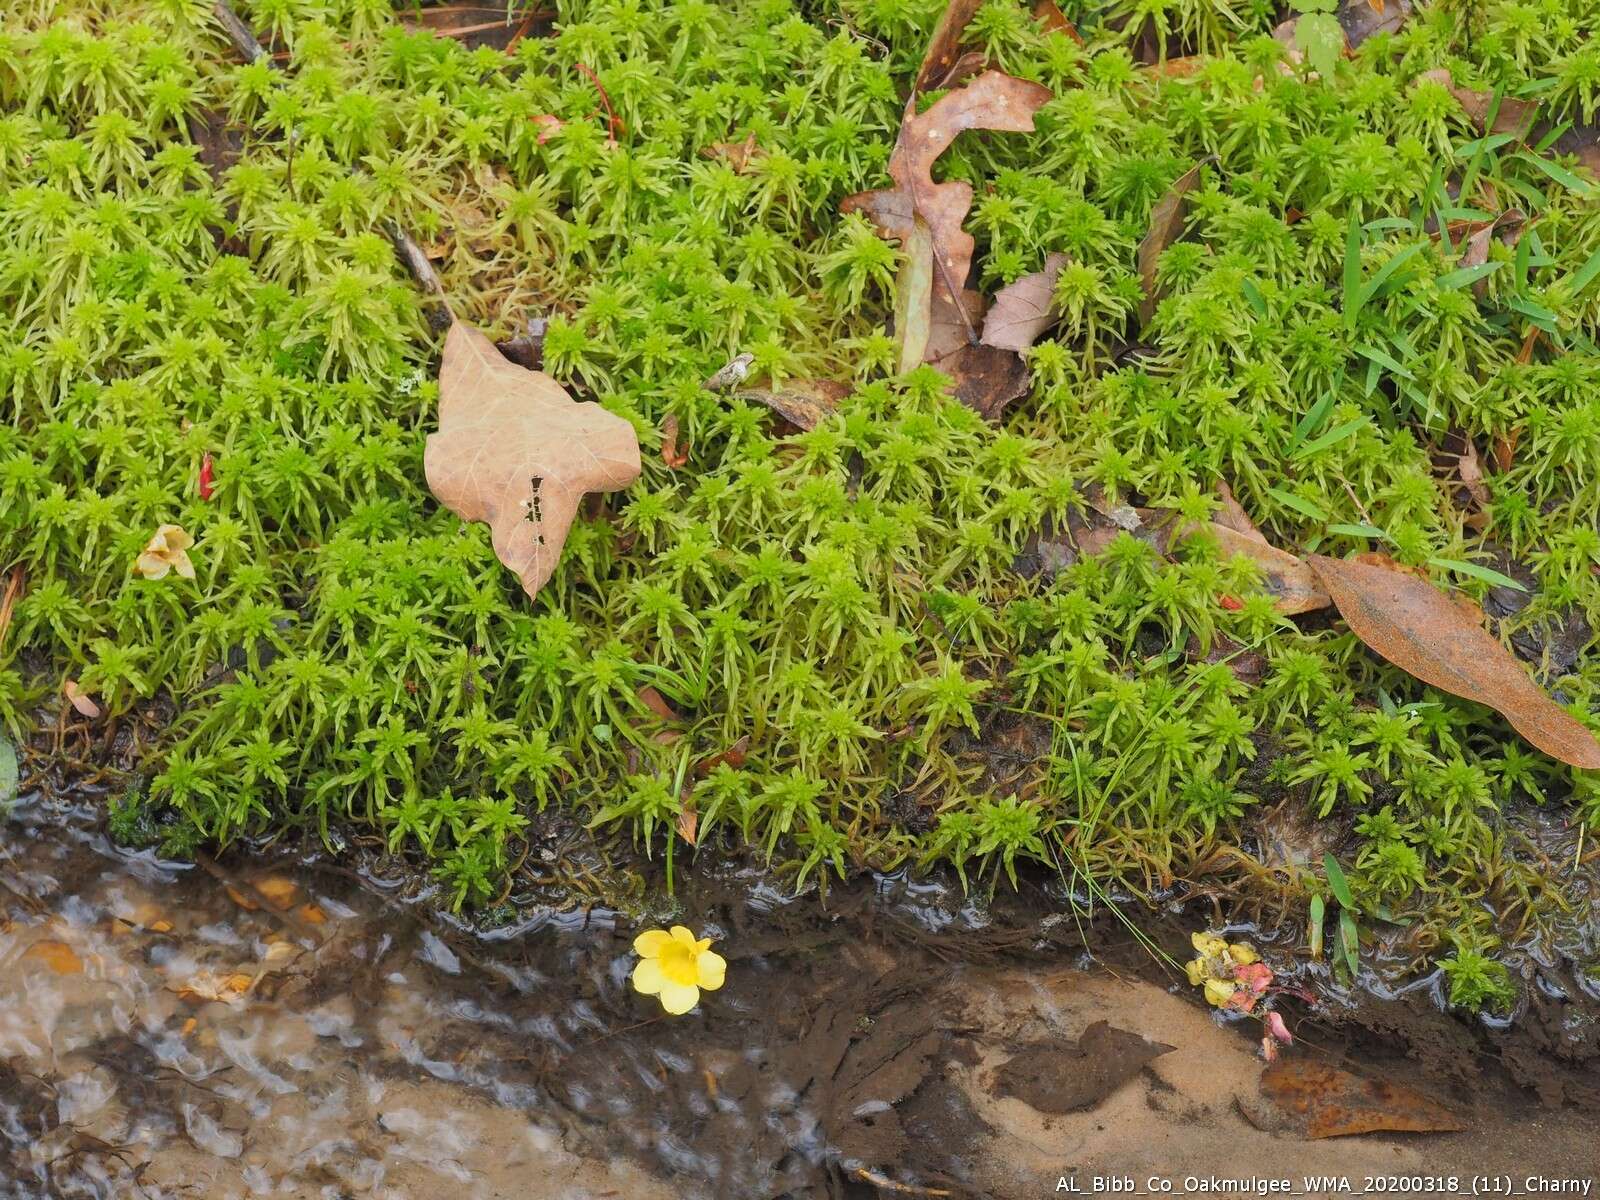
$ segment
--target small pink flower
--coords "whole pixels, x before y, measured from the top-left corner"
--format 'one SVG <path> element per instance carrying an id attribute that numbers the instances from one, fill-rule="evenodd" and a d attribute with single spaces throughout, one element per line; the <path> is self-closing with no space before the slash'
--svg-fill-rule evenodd
<path id="1" fill-rule="evenodd" d="M 1293 1045 L 1293 1038 L 1280 1013 L 1274 1010 L 1267 1013 L 1265 1017 L 1265 1023 L 1269 1038 L 1281 1042 L 1285 1045 Z"/>

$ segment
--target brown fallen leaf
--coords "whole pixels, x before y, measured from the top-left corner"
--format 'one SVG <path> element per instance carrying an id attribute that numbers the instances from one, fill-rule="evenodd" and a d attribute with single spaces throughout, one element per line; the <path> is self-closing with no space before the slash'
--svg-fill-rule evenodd
<path id="1" fill-rule="evenodd" d="M 1066 254 L 1054 252 L 1047 255 L 1043 270 L 1021 277 L 998 291 L 983 321 L 982 343 L 987 346 L 1019 352 L 1030 348 L 1040 335 L 1058 319 L 1052 310 L 1056 281 L 1068 260 Z"/>
<path id="2" fill-rule="evenodd" d="M 1430 582 L 1375 554 L 1363 560 L 1343 560 L 1313 554 L 1306 560 L 1353 632 L 1372 650 L 1422 681 L 1449 693 L 1495 708 L 1530 743 L 1560 761 L 1582 768 L 1600 769 L 1600 745 L 1588 729 L 1543 692 L 1527 674 L 1520 662 L 1483 628 L 1483 611 L 1465 595 L 1445 595 Z"/>
<path id="3" fill-rule="evenodd" d="M 80 974 L 84 968 L 83 960 L 71 947 L 62 942 L 54 940 L 37 941 L 26 950 L 21 958 L 39 962 L 58 975 Z"/>
<path id="4" fill-rule="evenodd" d="M 668 413 L 662 423 L 662 447 L 661 452 L 663 461 L 668 468 L 676 470 L 684 466 L 688 460 L 687 447 L 679 447 L 680 425 L 676 413 Z"/>
<path id="5" fill-rule="evenodd" d="M 916 92 L 940 88 L 960 57 L 961 36 L 983 0 L 949 0 L 934 31 L 919 68 L 915 88 Z"/>
<path id="6" fill-rule="evenodd" d="M 1260 1093 L 1312 1139 L 1380 1132 L 1452 1132 L 1467 1128 L 1456 1115 L 1414 1089 L 1386 1081 L 1367 1079 L 1322 1062 L 1303 1057 L 1282 1058 L 1265 1068 L 1260 1081 Z"/>
<path id="7" fill-rule="evenodd" d="M 762 404 L 799 429 L 809 431 L 837 410 L 838 404 L 851 393 L 848 387 L 830 380 L 802 380 L 788 380 L 781 388 L 757 388 L 744 390 L 734 393 L 737 398 Z"/>
<path id="8" fill-rule="evenodd" d="M 550 578 L 582 497 L 588 492 L 622 490 L 639 477 L 641 466 L 638 440 L 632 425 L 595 404 L 576 402 L 547 374 L 525 370 L 506 360 L 481 331 L 456 320 L 447 336 L 440 370 L 439 431 L 427 437 L 423 466 L 430 489 L 439 501 L 463 519 L 488 522 L 497 558 L 517 575 L 530 598 Z"/>
<path id="9" fill-rule="evenodd" d="M 646 685 L 638 688 L 636 692 L 636 698 L 659 719 L 671 723 L 681 722 L 682 718 L 658 690 L 651 686 Z"/>
<path id="10" fill-rule="evenodd" d="M 1214 521 L 1187 526 L 1187 535 L 1202 530 L 1218 542 L 1224 556 L 1242 555 L 1254 561 L 1262 570 L 1268 589 L 1274 595 L 1276 609 L 1285 615 L 1295 615 L 1327 607 L 1331 602 L 1330 595 L 1306 562 L 1295 555 L 1271 545 L 1257 532 L 1245 533 Z"/>
<path id="11" fill-rule="evenodd" d="M 1084 45 L 1083 39 L 1071 21 L 1065 17 L 1054 0 L 1038 0 L 1033 9 L 1034 20 L 1039 23 L 1043 32 L 1048 33 L 1063 32 L 1079 45 Z"/>
<path id="12" fill-rule="evenodd" d="M 1490 503 L 1490 496 L 1484 481 L 1483 470 L 1472 438 L 1468 436 L 1465 440 L 1465 449 L 1458 457 L 1458 475 L 1463 485 L 1474 502 L 1480 510 L 1487 509 Z"/>
<path id="13" fill-rule="evenodd" d="M 957 308 L 941 290 L 934 292 L 929 310 L 929 335 L 921 361 L 937 364 L 958 351 L 974 344 L 970 336 L 973 324 L 981 324 L 986 312 L 986 303 L 980 292 L 970 289 L 963 289 L 961 307 Z M 913 362 L 906 369 L 918 364 Z"/>
<path id="14" fill-rule="evenodd" d="M 937 362 L 937 368 L 951 377 L 953 384 L 951 391 L 955 397 L 990 421 L 997 421 L 1011 402 L 1027 394 L 1031 385 L 1031 374 L 1024 360 L 1014 351 L 983 345 L 963 347 L 953 354 Z"/>
<path id="15" fill-rule="evenodd" d="M 537 9 L 522 0 L 514 0 L 509 4 L 501 0 L 444 0 L 413 11 L 410 5 L 396 10 L 402 24 L 409 32 L 432 31 L 436 36 L 456 39 L 469 50 L 485 46 L 510 51 L 539 18 L 548 19 L 552 14 Z"/>
<path id="16" fill-rule="evenodd" d="M 1513 247 L 1519 239 L 1526 223 L 1526 216 L 1518 210 L 1507 210 L 1491 221 L 1481 222 L 1467 235 L 1458 266 L 1464 268 L 1484 265 L 1488 260 L 1491 241 L 1503 230 L 1509 231 L 1504 240 Z M 1488 281 L 1485 277 L 1474 282 L 1471 289 L 1480 300 L 1486 292 Z"/>
<path id="17" fill-rule="evenodd" d="M 1227 483 L 1219 479 L 1217 483 L 1217 491 L 1222 502 L 1214 518 L 1214 523 L 1232 530 L 1264 544 L 1268 541 L 1260 532 L 1243 508 L 1237 501 Z"/>
<path id="18" fill-rule="evenodd" d="M 958 179 L 935 184 L 931 172 L 933 164 L 960 132 L 974 128 L 1027 133 L 1034 129 L 1033 115 L 1052 95 L 1044 86 L 989 70 L 963 86 L 947 93 L 924 112 L 916 113 L 914 96 L 908 104 L 888 169 L 895 187 L 851 195 L 840 202 L 842 212 L 860 211 L 872 219 L 882 236 L 899 241 L 908 258 L 908 269 L 920 271 L 918 217 L 926 227 L 933 275 L 927 283 L 929 304 L 935 291 L 940 290 L 957 306 L 971 266 L 975 240 L 962 227 L 974 195 L 971 185 Z M 920 282 L 896 303 L 909 323 L 921 309 Z M 945 18 L 967 0 L 954 0 Z"/>
<path id="19" fill-rule="evenodd" d="M 766 153 L 757 143 L 756 135 L 751 133 L 741 142 L 719 142 L 710 144 L 700 151 L 703 156 L 715 160 L 719 159 L 727 163 L 736 174 L 745 174 L 756 159 L 764 157 Z"/>
<path id="20" fill-rule="evenodd" d="M 93 698 L 82 690 L 76 680 L 68 679 L 63 683 L 63 692 L 71 705 L 79 714 L 92 720 L 102 716 L 102 710 Z"/>
<path id="21" fill-rule="evenodd" d="M 1440 83 L 1451 93 L 1480 131 L 1486 134 L 1510 134 L 1522 140 L 1531 131 L 1538 114 L 1539 106 L 1537 102 L 1502 96 L 1492 124 L 1488 124 L 1490 111 L 1493 106 L 1494 93 L 1457 86 L 1448 68 L 1438 68 L 1422 73 L 1417 79 Z"/>
<path id="22" fill-rule="evenodd" d="M 1143 74 L 1166 78 L 1186 78 L 1198 72 L 1208 61 L 1204 56 L 1194 55 L 1168 59 L 1164 62 L 1158 62 L 1141 65 L 1140 69 Z"/>
<path id="23" fill-rule="evenodd" d="M 701 760 L 694 767 L 695 774 L 703 778 L 724 763 L 736 769 L 744 766 L 751 740 L 749 735 L 743 735 L 724 751 Z"/>
<path id="24" fill-rule="evenodd" d="M 1152 210 L 1148 232 L 1138 246 L 1137 260 L 1143 293 L 1140 309 L 1141 324 L 1147 324 L 1154 315 L 1159 298 L 1156 277 L 1159 259 L 1164 250 L 1182 235 L 1186 196 L 1197 186 L 1204 162 L 1200 162 L 1178 178 Z"/>
<path id="25" fill-rule="evenodd" d="M 686 842 L 692 846 L 697 844 L 698 821 L 698 814 L 692 800 L 685 800 L 679 814 L 676 826 L 677 832 Z"/>

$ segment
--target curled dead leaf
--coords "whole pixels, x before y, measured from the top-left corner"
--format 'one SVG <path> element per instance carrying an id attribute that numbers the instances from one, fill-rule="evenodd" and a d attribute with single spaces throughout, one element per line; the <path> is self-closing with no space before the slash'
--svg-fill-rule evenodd
<path id="1" fill-rule="evenodd" d="M 583 495 L 592 491 L 615 491 L 629 486 L 641 472 L 638 440 L 631 423 L 592 403 L 577 403 L 548 374 L 528 371 L 506 360 L 481 331 L 457 320 L 447 336 L 440 371 L 439 430 L 427 438 L 423 463 L 429 487 L 439 501 L 463 519 L 488 522 L 497 558 L 520 577 L 525 592 L 532 598 L 551 576 Z"/>
<path id="2" fill-rule="evenodd" d="M 931 172 L 933 164 L 960 132 L 974 128 L 1025 133 L 1034 130 L 1034 114 L 1052 95 L 1044 86 L 989 70 L 963 86 L 947 93 L 921 114 L 914 111 L 914 100 L 908 106 L 888 168 L 894 187 L 851 195 L 841 202 L 841 212 L 860 211 L 873 220 L 882 236 L 899 241 L 913 268 L 921 261 L 915 249 L 918 219 L 925 225 L 932 268 L 928 298 L 941 289 L 953 305 L 959 305 L 971 264 L 975 241 L 962 227 L 974 195 L 971 185 L 958 179 L 935 184 Z M 917 320 L 923 304 L 918 286 L 899 299 L 903 322 Z M 945 14 L 947 20 L 964 0 L 955 0 Z"/>
<path id="3" fill-rule="evenodd" d="M 168 987 L 184 1001 L 197 1004 L 210 1002 L 233 1003 L 249 992 L 254 982 L 252 976 L 244 973 L 233 973 L 225 974 L 203 970 L 176 987 Z"/>
<path id="4" fill-rule="evenodd" d="M 1600 745 L 1591 732 L 1536 685 L 1517 658 L 1483 628 L 1483 611 L 1465 595 L 1447 595 L 1427 580 L 1376 554 L 1346 561 L 1313 554 L 1306 560 L 1352 630 L 1370 649 L 1427 684 L 1495 709 L 1530 743 L 1558 760 L 1580 768 L 1600 769 Z"/>
<path id="5" fill-rule="evenodd" d="M 1061 271 L 1068 261 L 1066 254 L 1054 252 L 1047 255 L 1043 270 L 1021 277 L 998 291 L 983 321 L 982 343 L 987 346 L 1019 352 L 1030 348 L 1040 335 L 1059 318 L 1053 311 L 1054 290 Z"/>
<path id="6" fill-rule="evenodd" d="M 675 413 L 668 413 L 662 422 L 662 447 L 661 452 L 663 461 L 668 468 L 676 470 L 684 466 L 688 460 L 687 447 L 680 447 L 679 442 L 680 430 L 679 419 Z"/>
<path id="7" fill-rule="evenodd" d="M 1472 437 L 1465 439 L 1465 449 L 1458 457 L 1458 476 L 1476 506 L 1481 510 L 1486 509 L 1490 503 L 1490 497 L 1485 482 L 1481 464 Z"/>
<path id="8" fill-rule="evenodd" d="M 698 819 L 697 810 L 691 801 L 686 800 L 680 810 L 676 827 L 678 833 L 690 846 L 697 845 Z"/>
<path id="9" fill-rule="evenodd" d="M 748 376 L 754 360 L 754 354 L 746 352 L 738 355 L 726 363 L 704 382 L 703 387 L 712 392 L 725 390 L 744 382 Z"/>
<path id="10" fill-rule="evenodd" d="M 1188 194 L 1198 185 L 1205 162 L 1200 162 L 1179 177 L 1152 209 L 1149 228 L 1137 251 L 1137 260 L 1143 295 L 1140 307 L 1141 324 L 1147 324 L 1154 315 L 1159 298 L 1156 276 L 1160 255 L 1183 233 L 1185 204 Z"/>
<path id="11" fill-rule="evenodd" d="M 700 760 L 694 767 L 695 774 L 700 777 L 708 775 L 720 765 L 726 764 L 736 769 L 744 766 L 751 740 L 749 735 L 743 735 L 724 751 Z"/>
<path id="12" fill-rule="evenodd" d="M 983 0 L 949 0 L 931 38 L 917 75 L 916 90 L 925 91 L 941 87 L 959 59 L 962 34 L 981 4 Z"/>
<path id="13" fill-rule="evenodd" d="M 743 390 L 735 393 L 737 398 L 762 404 L 799 429 L 809 431 L 837 410 L 839 403 L 851 392 L 847 386 L 828 380 L 789 380 L 780 388 L 759 388 Z"/>
<path id="14" fill-rule="evenodd" d="M 682 718 L 658 690 L 651 686 L 645 685 L 637 689 L 636 698 L 653 714 L 662 720 L 671 723 L 680 723 Z"/>

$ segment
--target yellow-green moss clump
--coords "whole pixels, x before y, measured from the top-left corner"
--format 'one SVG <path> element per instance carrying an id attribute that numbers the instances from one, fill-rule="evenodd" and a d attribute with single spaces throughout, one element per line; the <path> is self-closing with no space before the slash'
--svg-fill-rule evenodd
<path id="1" fill-rule="evenodd" d="M 1338 554 L 1377 546 L 1481 597 L 1489 583 L 1434 560 L 1530 571 L 1532 601 L 1500 629 L 1545 645 L 1600 616 L 1600 376 L 1595 182 L 1541 132 L 1596 117 L 1600 56 L 1582 0 L 1426 6 L 1317 77 L 1269 33 L 1286 12 L 1209 1 L 1067 8 L 1088 42 L 1041 30 L 1016 0 L 985 3 L 969 32 L 995 65 L 1052 89 L 1034 135 L 965 135 L 939 167 L 973 183 L 981 285 L 992 290 L 1063 250 L 1059 329 L 1030 353 L 1035 384 L 996 429 L 950 399 L 931 367 L 894 379 L 886 323 L 899 256 L 838 200 L 878 185 L 938 4 L 930 0 L 575 2 L 508 53 L 414 32 L 375 0 L 261 0 L 238 8 L 274 55 L 242 66 L 203 0 L 3 0 L 0 59 L 0 562 L 28 572 L 0 664 L 0 716 L 17 737 L 70 676 L 114 718 L 163 693 L 178 715 L 148 750 L 148 795 L 117 810 L 122 831 L 155 814 L 172 849 L 289 823 L 352 827 L 434 861 L 456 904 L 494 895 L 532 810 L 558 804 L 660 851 L 691 804 L 702 840 L 747 841 L 809 880 L 852 865 L 953 864 L 971 878 L 1032 861 L 1146 885 L 1238 866 L 1263 798 L 1326 818 L 1363 904 L 1476 949 L 1564 902 L 1508 856 L 1518 835 L 1507 813 L 1529 799 L 1600 828 L 1594 784 L 1529 750 L 1494 714 L 1424 688 L 1370 656 L 1336 621 L 1281 619 L 1249 566 L 1194 538 L 1168 559 L 1131 534 L 1055 573 L 1017 569 L 1029 539 L 1097 503 L 1151 503 L 1204 518 L 1223 479 L 1277 544 Z M 649 462 L 637 486 L 575 527 L 557 575 L 531 606 L 475 528 L 439 510 L 424 489 L 419 450 L 433 419 L 435 338 L 384 233 L 392 219 L 436 253 L 456 312 L 508 336 L 546 316 L 545 369 L 636 424 Z M 746 350 L 756 378 L 835 378 L 856 392 L 816 431 L 789 437 L 765 407 L 703 390 L 704 378 Z M 1135 248 L 1168 185 L 1209 156 L 1186 238 L 1160 257 L 1165 299 L 1141 340 Z M 1431 457 L 1458 434 L 1515 452 L 1489 479 L 1488 532 Z M 1539 133 L 1485 137 L 1436 70 L 1465 87 L 1539 102 Z M 971 747 L 1019 710 L 1051 723 L 1052 751 L 1002 771 Z M 196 578 L 141 579 L 131 565 L 162 523 L 193 533 Z M 1526 217 L 1519 241 L 1492 240 L 1485 272 L 1459 273 L 1462 230 L 1514 207 Z M 1594 657 L 1567 652 L 1537 665 L 1581 715 L 1600 681 Z M 1266 657 L 1256 683 L 1204 656 L 1236 643 Z M 229 128 L 243 152 L 229 164 L 193 140 L 201 128 Z M 645 686 L 683 713 L 681 737 L 661 739 Z M 690 461 L 673 471 L 656 451 L 670 413 Z M 1204 51 L 1192 72 L 1139 65 L 1165 39 L 1165 58 Z M 712 148 L 751 136 L 759 150 L 744 164 Z M 694 768 L 746 736 L 745 762 Z"/>

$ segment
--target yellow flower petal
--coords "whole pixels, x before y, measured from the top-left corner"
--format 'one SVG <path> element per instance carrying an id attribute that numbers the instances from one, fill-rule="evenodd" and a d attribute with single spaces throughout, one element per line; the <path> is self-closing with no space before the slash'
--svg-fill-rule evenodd
<path id="1" fill-rule="evenodd" d="M 1200 986 L 1206 977 L 1204 958 L 1189 961 L 1185 964 L 1185 968 L 1189 983 L 1193 986 Z"/>
<path id="2" fill-rule="evenodd" d="M 664 930 L 655 929 L 642 932 L 636 938 L 633 944 L 635 952 L 643 957 L 658 957 L 666 945 L 672 941 L 671 935 Z"/>
<path id="3" fill-rule="evenodd" d="M 713 991 L 721 988 L 725 980 L 726 962 L 720 955 L 707 950 L 699 954 L 696 961 L 698 985 L 702 988 Z"/>
<path id="4" fill-rule="evenodd" d="M 1240 965 L 1248 965 L 1260 961 L 1259 956 L 1251 944 L 1243 942 L 1228 945 L 1228 953 L 1234 963 Z"/>
<path id="5" fill-rule="evenodd" d="M 1233 995 L 1236 989 L 1236 985 L 1229 981 L 1214 979 L 1207 979 L 1205 985 L 1205 992 L 1206 998 L 1212 1005 L 1220 1007 L 1226 1005 Z"/>
<path id="6" fill-rule="evenodd" d="M 681 1015 L 690 1011 L 699 1003 L 699 988 L 692 984 L 680 984 L 665 982 L 659 993 L 661 1002 L 666 1012 L 675 1015 Z"/>
<path id="7" fill-rule="evenodd" d="M 712 938 L 704 938 L 697 941 L 694 948 L 696 954 L 700 954 L 706 952 L 712 944 Z"/>
<path id="8" fill-rule="evenodd" d="M 683 944 L 692 952 L 695 948 L 696 940 L 693 932 L 683 925 L 673 925 L 670 931 L 672 938 Z"/>
<path id="9" fill-rule="evenodd" d="M 173 557 L 174 568 L 179 576 L 186 579 L 194 579 L 196 575 L 195 569 L 189 556 L 186 552 L 178 550 Z"/>
<path id="10" fill-rule="evenodd" d="M 671 986 L 662 971 L 659 961 L 653 958 L 642 958 L 636 966 L 632 976 L 632 982 L 636 991 L 646 995 L 653 995 L 663 992 L 664 987 Z"/>
<path id="11" fill-rule="evenodd" d="M 168 549 L 175 551 L 182 551 L 194 545 L 194 538 L 179 525 L 161 525 L 156 536 L 163 538 Z"/>
<path id="12" fill-rule="evenodd" d="M 1190 937 L 1195 950 L 1203 957 L 1210 958 L 1220 956 L 1226 952 L 1227 944 L 1222 938 L 1209 934 L 1196 932 Z"/>

